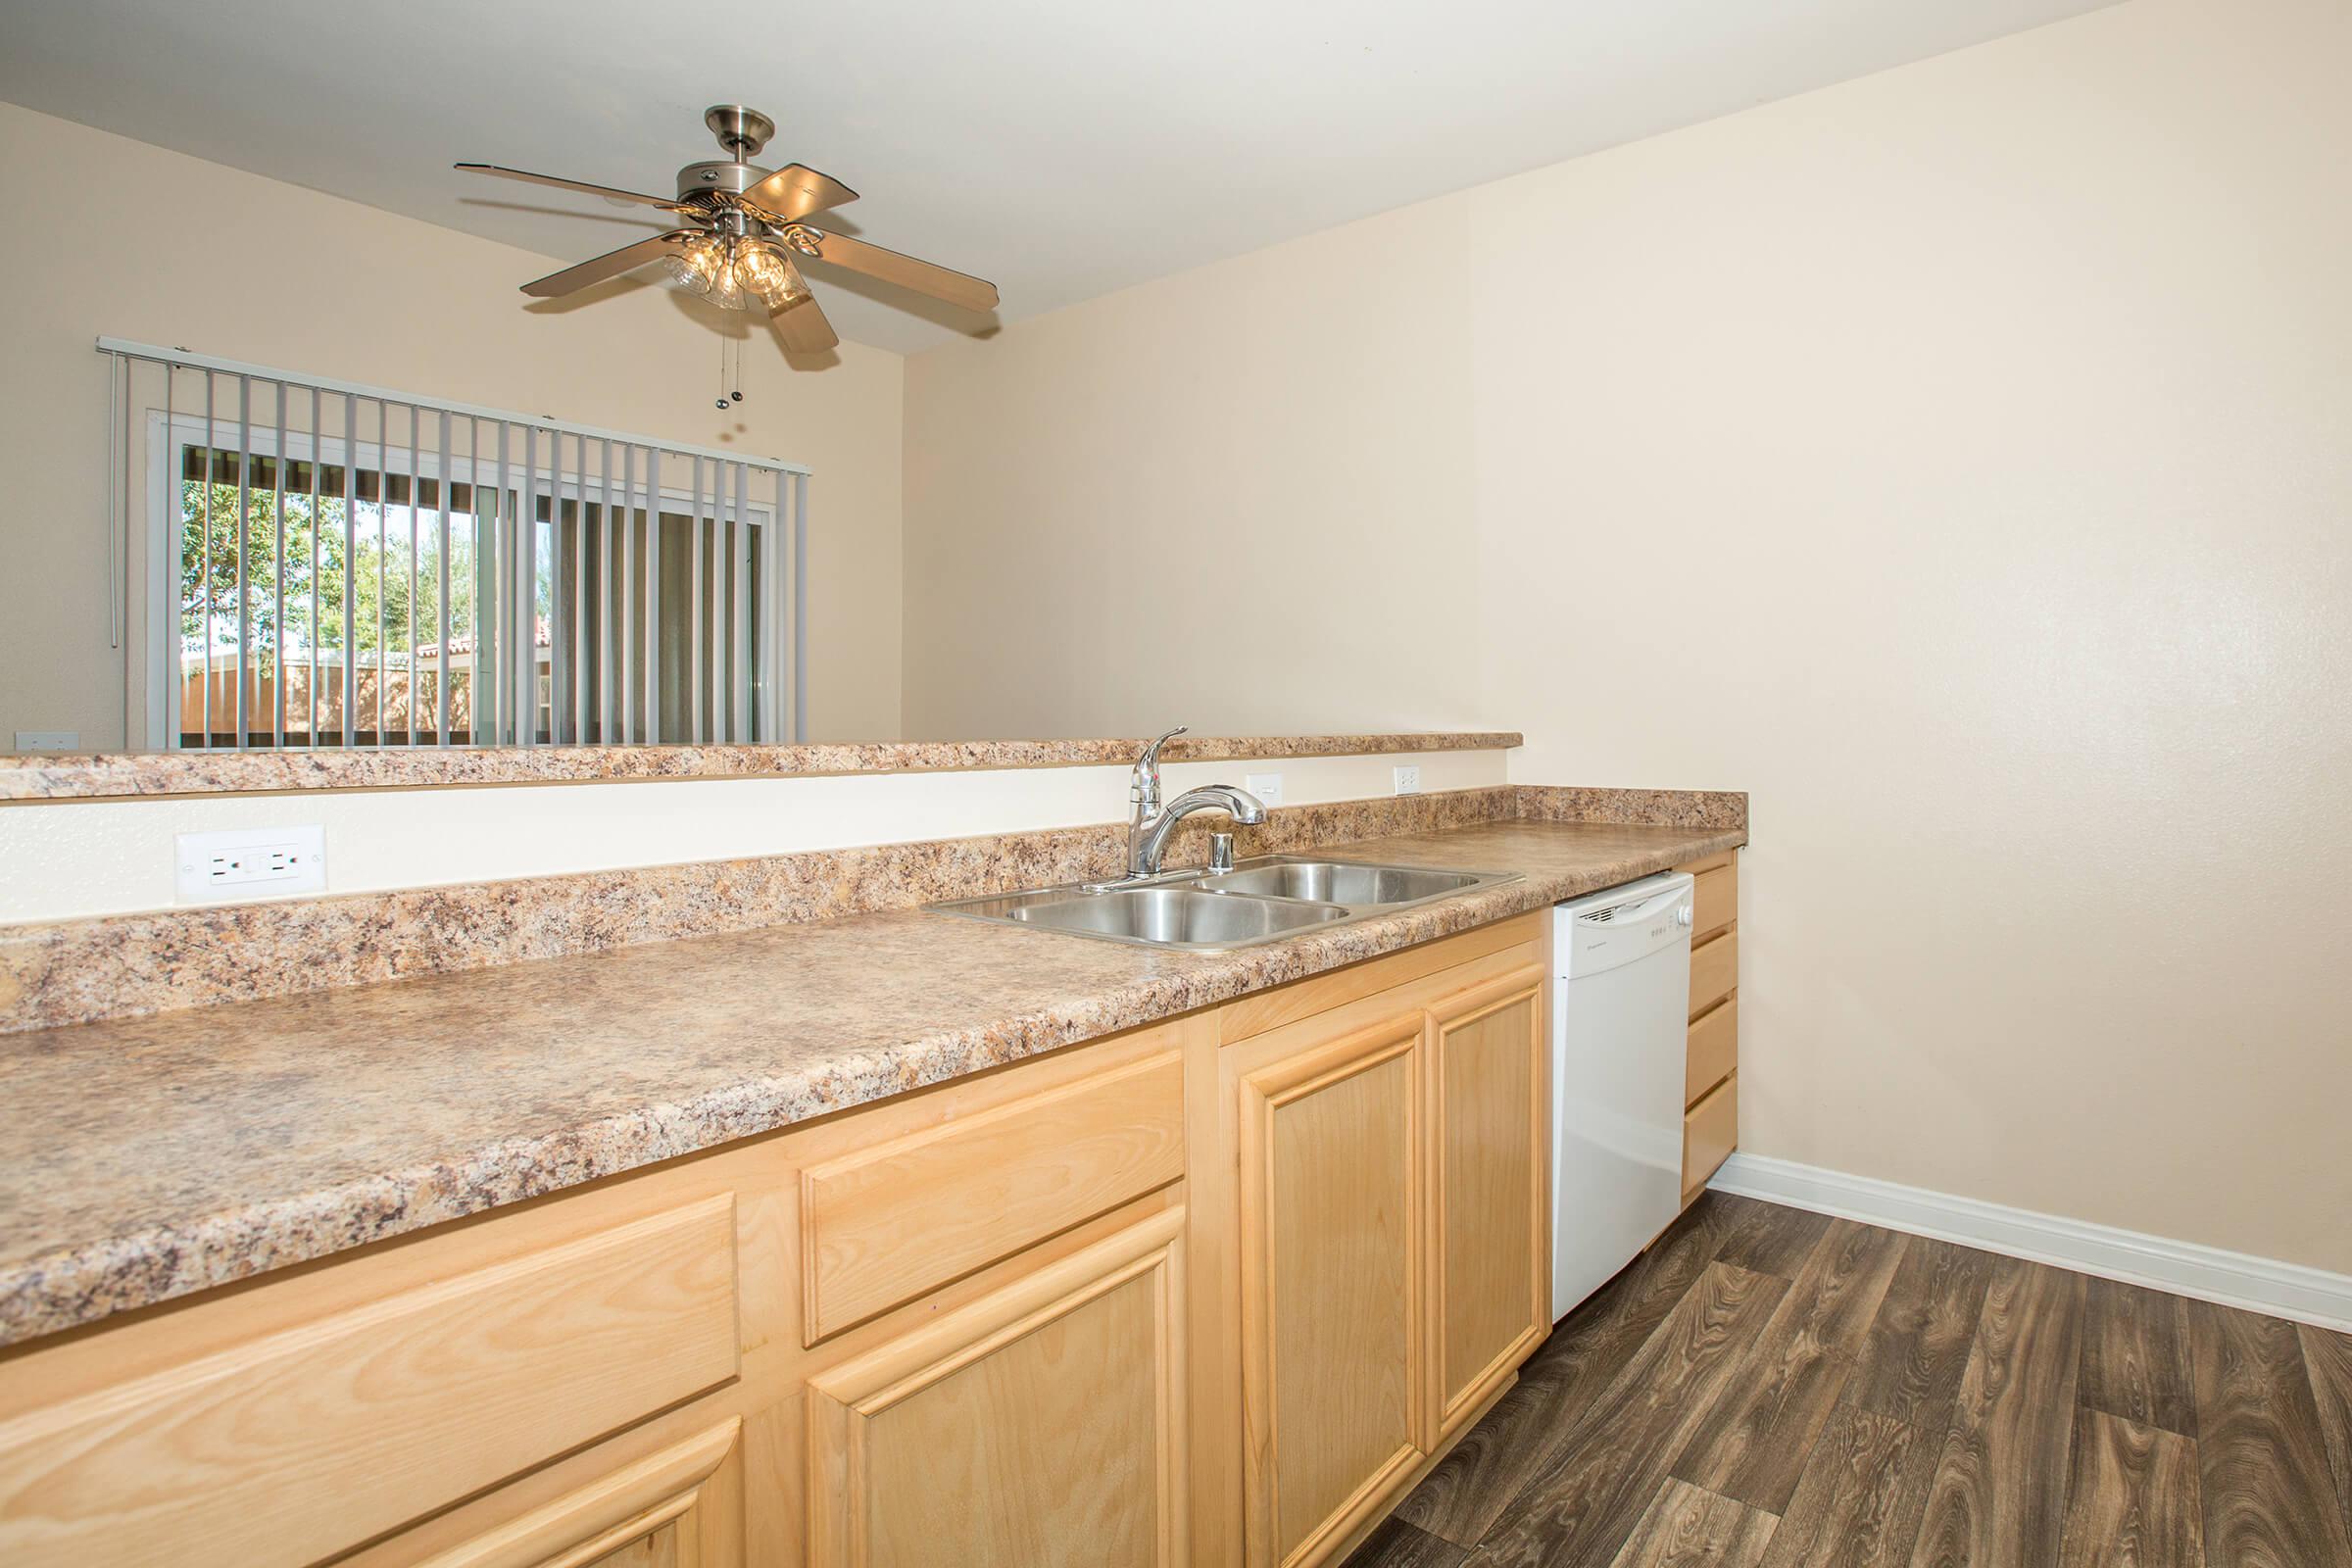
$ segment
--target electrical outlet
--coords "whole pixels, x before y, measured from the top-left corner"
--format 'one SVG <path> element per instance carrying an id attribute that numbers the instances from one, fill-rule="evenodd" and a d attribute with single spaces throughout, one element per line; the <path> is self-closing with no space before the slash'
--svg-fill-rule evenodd
<path id="1" fill-rule="evenodd" d="M 1253 796 L 1263 805 L 1270 808 L 1283 805 L 1283 775 L 1279 772 L 1245 774 L 1244 787 L 1246 792 Z"/>
<path id="2" fill-rule="evenodd" d="M 20 753 L 47 752 L 51 753 L 75 752 L 81 750 L 79 733 L 71 731 L 45 731 L 18 730 L 14 732 L 15 750 Z"/>
<path id="3" fill-rule="evenodd" d="M 1395 794 L 1401 796 L 1421 793 L 1420 770 L 1417 764 L 1405 764 L 1394 766 L 1394 782 Z"/>
<path id="4" fill-rule="evenodd" d="M 325 887 L 323 826 L 306 826 L 178 834 L 174 841 L 177 896 L 181 903 L 205 903 L 241 898 L 322 892 Z"/>

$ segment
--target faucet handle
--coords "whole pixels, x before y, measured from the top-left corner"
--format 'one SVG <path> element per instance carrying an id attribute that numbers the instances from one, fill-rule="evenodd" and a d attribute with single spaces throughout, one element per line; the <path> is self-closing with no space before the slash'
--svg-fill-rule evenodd
<path id="1" fill-rule="evenodd" d="M 1146 745 L 1134 767 L 1131 785 L 1131 799 L 1139 804 L 1156 803 L 1160 780 L 1158 752 L 1167 740 L 1188 732 L 1188 726 L 1180 725 L 1166 731 Z"/>

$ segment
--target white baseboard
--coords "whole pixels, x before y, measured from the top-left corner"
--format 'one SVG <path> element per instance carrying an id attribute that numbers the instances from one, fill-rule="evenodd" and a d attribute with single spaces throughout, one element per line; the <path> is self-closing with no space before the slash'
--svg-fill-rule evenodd
<path id="1" fill-rule="evenodd" d="M 2352 1276 L 1787 1161 L 1735 1152 L 1708 1184 L 1714 1189 L 2106 1277 L 2338 1331 L 2352 1332 Z"/>

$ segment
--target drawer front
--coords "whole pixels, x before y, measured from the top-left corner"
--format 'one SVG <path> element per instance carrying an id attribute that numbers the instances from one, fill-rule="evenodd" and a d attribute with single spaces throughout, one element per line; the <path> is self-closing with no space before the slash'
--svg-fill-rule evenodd
<path id="1" fill-rule="evenodd" d="M 1691 1104 L 1738 1068 L 1738 998 L 1732 997 L 1694 1020 L 1689 1025 L 1686 1096 L 1686 1105 Z"/>
<path id="2" fill-rule="evenodd" d="M 804 1344 L 818 1341 L 1182 1177 L 1185 1169 L 1181 1057 L 1170 1053 L 811 1167 L 803 1174 Z"/>
<path id="3" fill-rule="evenodd" d="M 1690 1013 L 1694 1018 L 1733 992 L 1738 984 L 1738 929 L 1731 929 L 1693 948 L 1690 962 Z"/>
<path id="4" fill-rule="evenodd" d="M 1683 1186 L 1686 1200 L 1715 1172 L 1738 1145 L 1738 1074 L 1733 1074 L 1687 1113 L 1685 1126 Z"/>
<path id="5" fill-rule="evenodd" d="M 0 1557 L 12 1564 L 292 1565 L 325 1557 L 732 1378 L 738 1370 L 734 1199 L 724 1194 L 278 1333 L 0 1426 Z"/>
<path id="6" fill-rule="evenodd" d="M 1693 941 L 1699 941 L 1733 923 L 1738 917 L 1738 863 L 1734 860 L 1696 874 L 1693 886 Z"/>

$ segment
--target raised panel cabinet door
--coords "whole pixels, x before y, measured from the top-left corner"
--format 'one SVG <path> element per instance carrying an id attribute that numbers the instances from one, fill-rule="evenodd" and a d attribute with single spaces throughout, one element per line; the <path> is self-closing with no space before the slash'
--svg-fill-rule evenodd
<path id="1" fill-rule="evenodd" d="M 622 1464 L 551 1502 L 424 1560 L 417 1568 L 743 1568 L 741 1421 L 731 1417 L 672 1446 Z"/>
<path id="2" fill-rule="evenodd" d="M 1179 1568 L 1186 1562 L 1185 1433 L 1182 1353 L 1181 1207 L 1171 1207 L 808 1381 L 808 1564 L 818 1568 Z"/>
<path id="3" fill-rule="evenodd" d="M 1536 964 L 1433 1004 L 1428 1014 L 1432 1117 L 1432 1287 L 1439 1439 L 1451 1435 L 1507 1379 L 1549 1329 L 1545 968 Z"/>
<path id="4" fill-rule="evenodd" d="M 1419 1008 L 1270 1062 L 1239 1078 L 1238 1135 L 1247 1561 L 1254 1565 L 1318 1563 L 1377 1509 L 1425 1451 L 1424 1160 L 1424 1015 Z"/>

